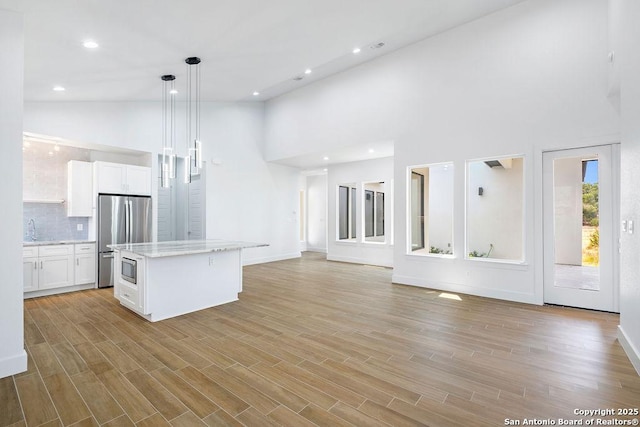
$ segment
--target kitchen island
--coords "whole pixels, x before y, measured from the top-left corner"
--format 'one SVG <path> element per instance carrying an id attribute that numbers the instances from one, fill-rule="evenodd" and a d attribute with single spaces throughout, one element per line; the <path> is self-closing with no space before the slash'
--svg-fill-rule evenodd
<path id="1" fill-rule="evenodd" d="M 148 320 L 153 322 L 235 301 L 242 290 L 242 249 L 267 246 L 268 244 L 236 241 L 214 240 L 178 241 L 109 245 L 114 251 L 114 294 L 121 304 Z"/>

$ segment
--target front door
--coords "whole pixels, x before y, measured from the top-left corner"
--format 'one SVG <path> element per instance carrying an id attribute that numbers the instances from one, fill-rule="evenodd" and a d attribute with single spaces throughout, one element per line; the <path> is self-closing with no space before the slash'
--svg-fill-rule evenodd
<path id="1" fill-rule="evenodd" d="M 544 302 L 554 304 L 614 312 L 619 311 L 616 295 L 618 291 L 616 263 L 617 259 L 617 190 L 618 186 L 617 173 L 619 145 L 602 146 L 547 152 L 543 153 L 544 265 Z"/>

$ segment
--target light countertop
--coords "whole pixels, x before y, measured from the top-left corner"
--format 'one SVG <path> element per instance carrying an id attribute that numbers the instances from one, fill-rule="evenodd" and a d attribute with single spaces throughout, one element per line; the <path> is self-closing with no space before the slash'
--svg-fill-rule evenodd
<path id="1" fill-rule="evenodd" d="M 268 246 L 268 244 L 251 242 L 219 240 L 194 240 L 174 241 L 143 243 L 127 244 L 107 245 L 112 249 L 117 251 L 121 250 L 130 252 L 145 257 L 154 258 L 185 255 L 225 251 Z"/>
<path id="2" fill-rule="evenodd" d="M 45 240 L 39 241 L 24 241 L 22 245 L 27 247 L 32 246 L 37 246 L 56 245 L 67 244 L 65 245 L 74 244 L 82 244 L 95 243 L 95 240 Z"/>

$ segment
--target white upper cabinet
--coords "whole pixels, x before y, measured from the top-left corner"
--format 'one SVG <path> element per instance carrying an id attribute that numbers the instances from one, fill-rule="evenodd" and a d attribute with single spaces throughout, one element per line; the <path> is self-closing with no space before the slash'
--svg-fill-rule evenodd
<path id="1" fill-rule="evenodd" d="M 126 165 L 113 163 L 101 162 L 95 162 L 96 180 L 98 193 L 124 194 L 126 191 Z"/>
<path id="2" fill-rule="evenodd" d="M 94 163 L 95 167 L 95 175 L 98 193 L 141 195 L 151 195 L 151 169 L 147 167 L 97 161 Z"/>
<path id="3" fill-rule="evenodd" d="M 93 196 L 92 179 L 93 179 L 92 166 L 90 162 L 72 160 L 67 163 L 68 180 L 67 183 L 67 216 L 72 217 L 92 217 Z"/>
<path id="4" fill-rule="evenodd" d="M 138 195 L 151 195 L 151 170 L 149 167 L 145 167 L 130 165 L 126 165 L 127 187 L 127 194 Z"/>

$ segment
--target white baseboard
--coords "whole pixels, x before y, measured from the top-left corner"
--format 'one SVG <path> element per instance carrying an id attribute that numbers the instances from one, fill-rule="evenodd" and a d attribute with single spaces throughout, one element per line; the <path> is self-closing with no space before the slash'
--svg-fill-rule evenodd
<path id="1" fill-rule="evenodd" d="M 629 358 L 637 373 L 640 375 L 640 350 L 634 346 L 632 342 L 628 338 L 621 325 L 618 325 L 618 340 Z"/>
<path id="2" fill-rule="evenodd" d="M 353 257 L 348 257 L 332 255 L 327 255 L 327 261 L 333 261 L 349 263 L 380 266 L 384 267 L 393 268 L 393 263 L 375 262 L 370 259 L 366 259 Z"/>
<path id="3" fill-rule="evenodd" d="M 323 253 L 327 253 L 327 248 L 316 247 L 308 246 L 306 250 L 306 251 L 311 252 Z"/>
<path id="4" fill-rule="evenodd" d="M 431 281 L 422 278 L 393 274 L 392 279 L 393 283 L 433 289 L 447 292 L 460 293 L 477 296 L 523 303 L 541 305 L 536 302 L 535 294 L 531 294 L 475 287 L 459 284 L 445 282 Z"/>
<path id="5" fill-rule="evenodd" d="M 24 299 L 46 296 L 65 293 L 78 291 L 82 290 L 95 289 L 97 284 L 92 283 L 90 284 L 78 285 L 60 288 L 55 288 L 40 290 L 29 292 L 24 292 Z"/>
<path id="6" fill-rule="evenodd" d="M 253 258 L 243 258 L 243 266 L 272 262 L 285 260 L 290 259 L 301 258 L 301 252 L 293 252 L 295 253 L 284 254 L 265 257 Z"/>
<path id="7" fill-rule="evenodd" d="M 4 378 L 9 376 L 23 372 L 27 370 L 27 354 L 24 349 L 17 354 L 0 360 L 0 378 Z"/>

